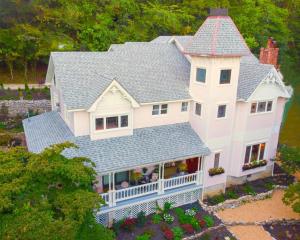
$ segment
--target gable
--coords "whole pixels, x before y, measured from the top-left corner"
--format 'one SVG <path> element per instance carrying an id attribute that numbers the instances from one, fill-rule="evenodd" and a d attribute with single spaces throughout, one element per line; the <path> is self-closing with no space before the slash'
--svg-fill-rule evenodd
<path id="1" fill-rule="evenodd" d="M 111 83 L 92 105 L 88 110 L 88 112 L 96 112 L 115 113 L 119 111 L 129 110 L 133 108 L 139 107 L 139 105 L 127 91 L 115 80 L 114 79 Z"/>
<path id="2" fill-rule="evenodd" d="M 254 91 L 251 95 L 248 100 L 250 101 L 259 100 L 273 99 L 279 97 L 289 98 L 291 97 L 284 84 L 281 79 L 281 77 L 277 72 L 276 70 L 272 69 L 268 74 L 261 82 Z"/>

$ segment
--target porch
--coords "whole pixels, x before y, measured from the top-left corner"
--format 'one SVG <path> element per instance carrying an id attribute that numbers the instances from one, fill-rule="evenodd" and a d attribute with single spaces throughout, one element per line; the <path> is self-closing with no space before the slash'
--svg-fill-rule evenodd
<path id="1" fill-rule="evenodd" d="M 191 187 L 201 188 L 203 183 L 203 157 L 196 157 L 189 159 L 165 162 L 154 165 L 150 165 L 118 172 L 112 172 L 98 177 L 98 183 L 94 186 L 104 200 L 107 207 L 113 207 L 121 205 L 127 202 L 142 201 L 142 197 L 147 199 L 174 192 L 179 192 Z"/>

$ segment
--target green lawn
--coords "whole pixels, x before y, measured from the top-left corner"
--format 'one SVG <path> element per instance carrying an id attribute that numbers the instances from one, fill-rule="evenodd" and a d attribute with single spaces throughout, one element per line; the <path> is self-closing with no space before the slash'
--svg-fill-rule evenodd
<path id="1" fill-rule="evenodd" d="M 284 123 L 281 131 L 280 138 L 280 143 L 300 147 L 300 68 L 293 64 L 290 58 L 286 57 L 286 58 L 282 65 L 281 70 L 287 83 L 292 85 L 294 89 L 294 94 L 290 104 L 289 102 L 286 107 L 288 112 L 285 116 Z"/>

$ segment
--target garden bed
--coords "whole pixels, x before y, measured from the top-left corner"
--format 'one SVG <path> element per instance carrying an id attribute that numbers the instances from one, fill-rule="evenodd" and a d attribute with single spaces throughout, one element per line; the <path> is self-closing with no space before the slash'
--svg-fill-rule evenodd
<path id="1" fill-rule="evenodd" d="M 0 89 L 0 100 L 23 100 L 21 99 L 28 100 L 39 100 L 50 99 L 50 92 L 49 88 L 45 87 L 46 88 L 38 89 L 28 89 L 30 88 L 16 90 L 6 89 Z"/>
<path id="2" fill-rule="evenodd" d="M 117 240 L 160 240 L 164 239 L 171 240 L 179 240 L 185 237 L 192 236 L 198 233 L 200 233 L 212 227 L 220 225 L 221 221 L 213 215 L 210 214 L 202 209 L 198 203 L 190 204 L 171 209 L 170 210 L 169 203 L 166 203 L 162 209 L 157 209 L 156 214 L 152 214 L 146 217 L 139 213 L 138 218 L 128 218 L 115 223 L 113 228 L 117 235 Z M 225 227 L 221 227 L 216 230 L 206 233 L 202 236 L 194 239 L 203 239 L 209 240 L 224 239 L 226 236 L 229 239 L 234 239 L 230 232 Z"/>
<path id="3" fill-rule="evenodd" d="M 229 199 L 237 199 L 244 196 L 249 195 L 256 195 L 261 193 L 265 193 L 274 189 L 275 186 L 287 186 L 292 183 L 293 183 L 295 178 L 293 176 L 286 174 L 281 174 L 279 175 L 273 176 L 245 183 L 246 184 L 232 186 L 227 188 L 225 194 L 222 193 L 218 195 L 211 197 L 208 198 L 203 201 L 206 205 L 211 206 L 213 206 L 223 202 Z"/>
<path id="4" fill-rule="evenodd" d="M 273 237 L 277 240 L 295 240 L 300 239 L 300 222 L 298 223 L 290 223 L 281 222 L 277 223 L 267 224 L 263 226 L 266 231 L 268 231 L 271 235 Z"/>

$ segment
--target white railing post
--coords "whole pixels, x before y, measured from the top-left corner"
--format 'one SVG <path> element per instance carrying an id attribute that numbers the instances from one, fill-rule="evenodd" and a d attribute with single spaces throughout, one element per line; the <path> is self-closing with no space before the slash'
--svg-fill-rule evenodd
<path id="1" fill-rule="evenodd" d="M 198 163 L 197 170 L 196 174 L 197 172 L 196 179 L 196 184 L 199 185 L 201 184 L 201 170 L 200 172 L 201 165 L 201 157 L 198 157 Z"/>
<path id="2" fill-rule="evenodd" d="M 158 187 L 158 194 L 163 194 L 164 192 L 164 162 L 163 164 L 159 164 L 159 172 Z"/>

